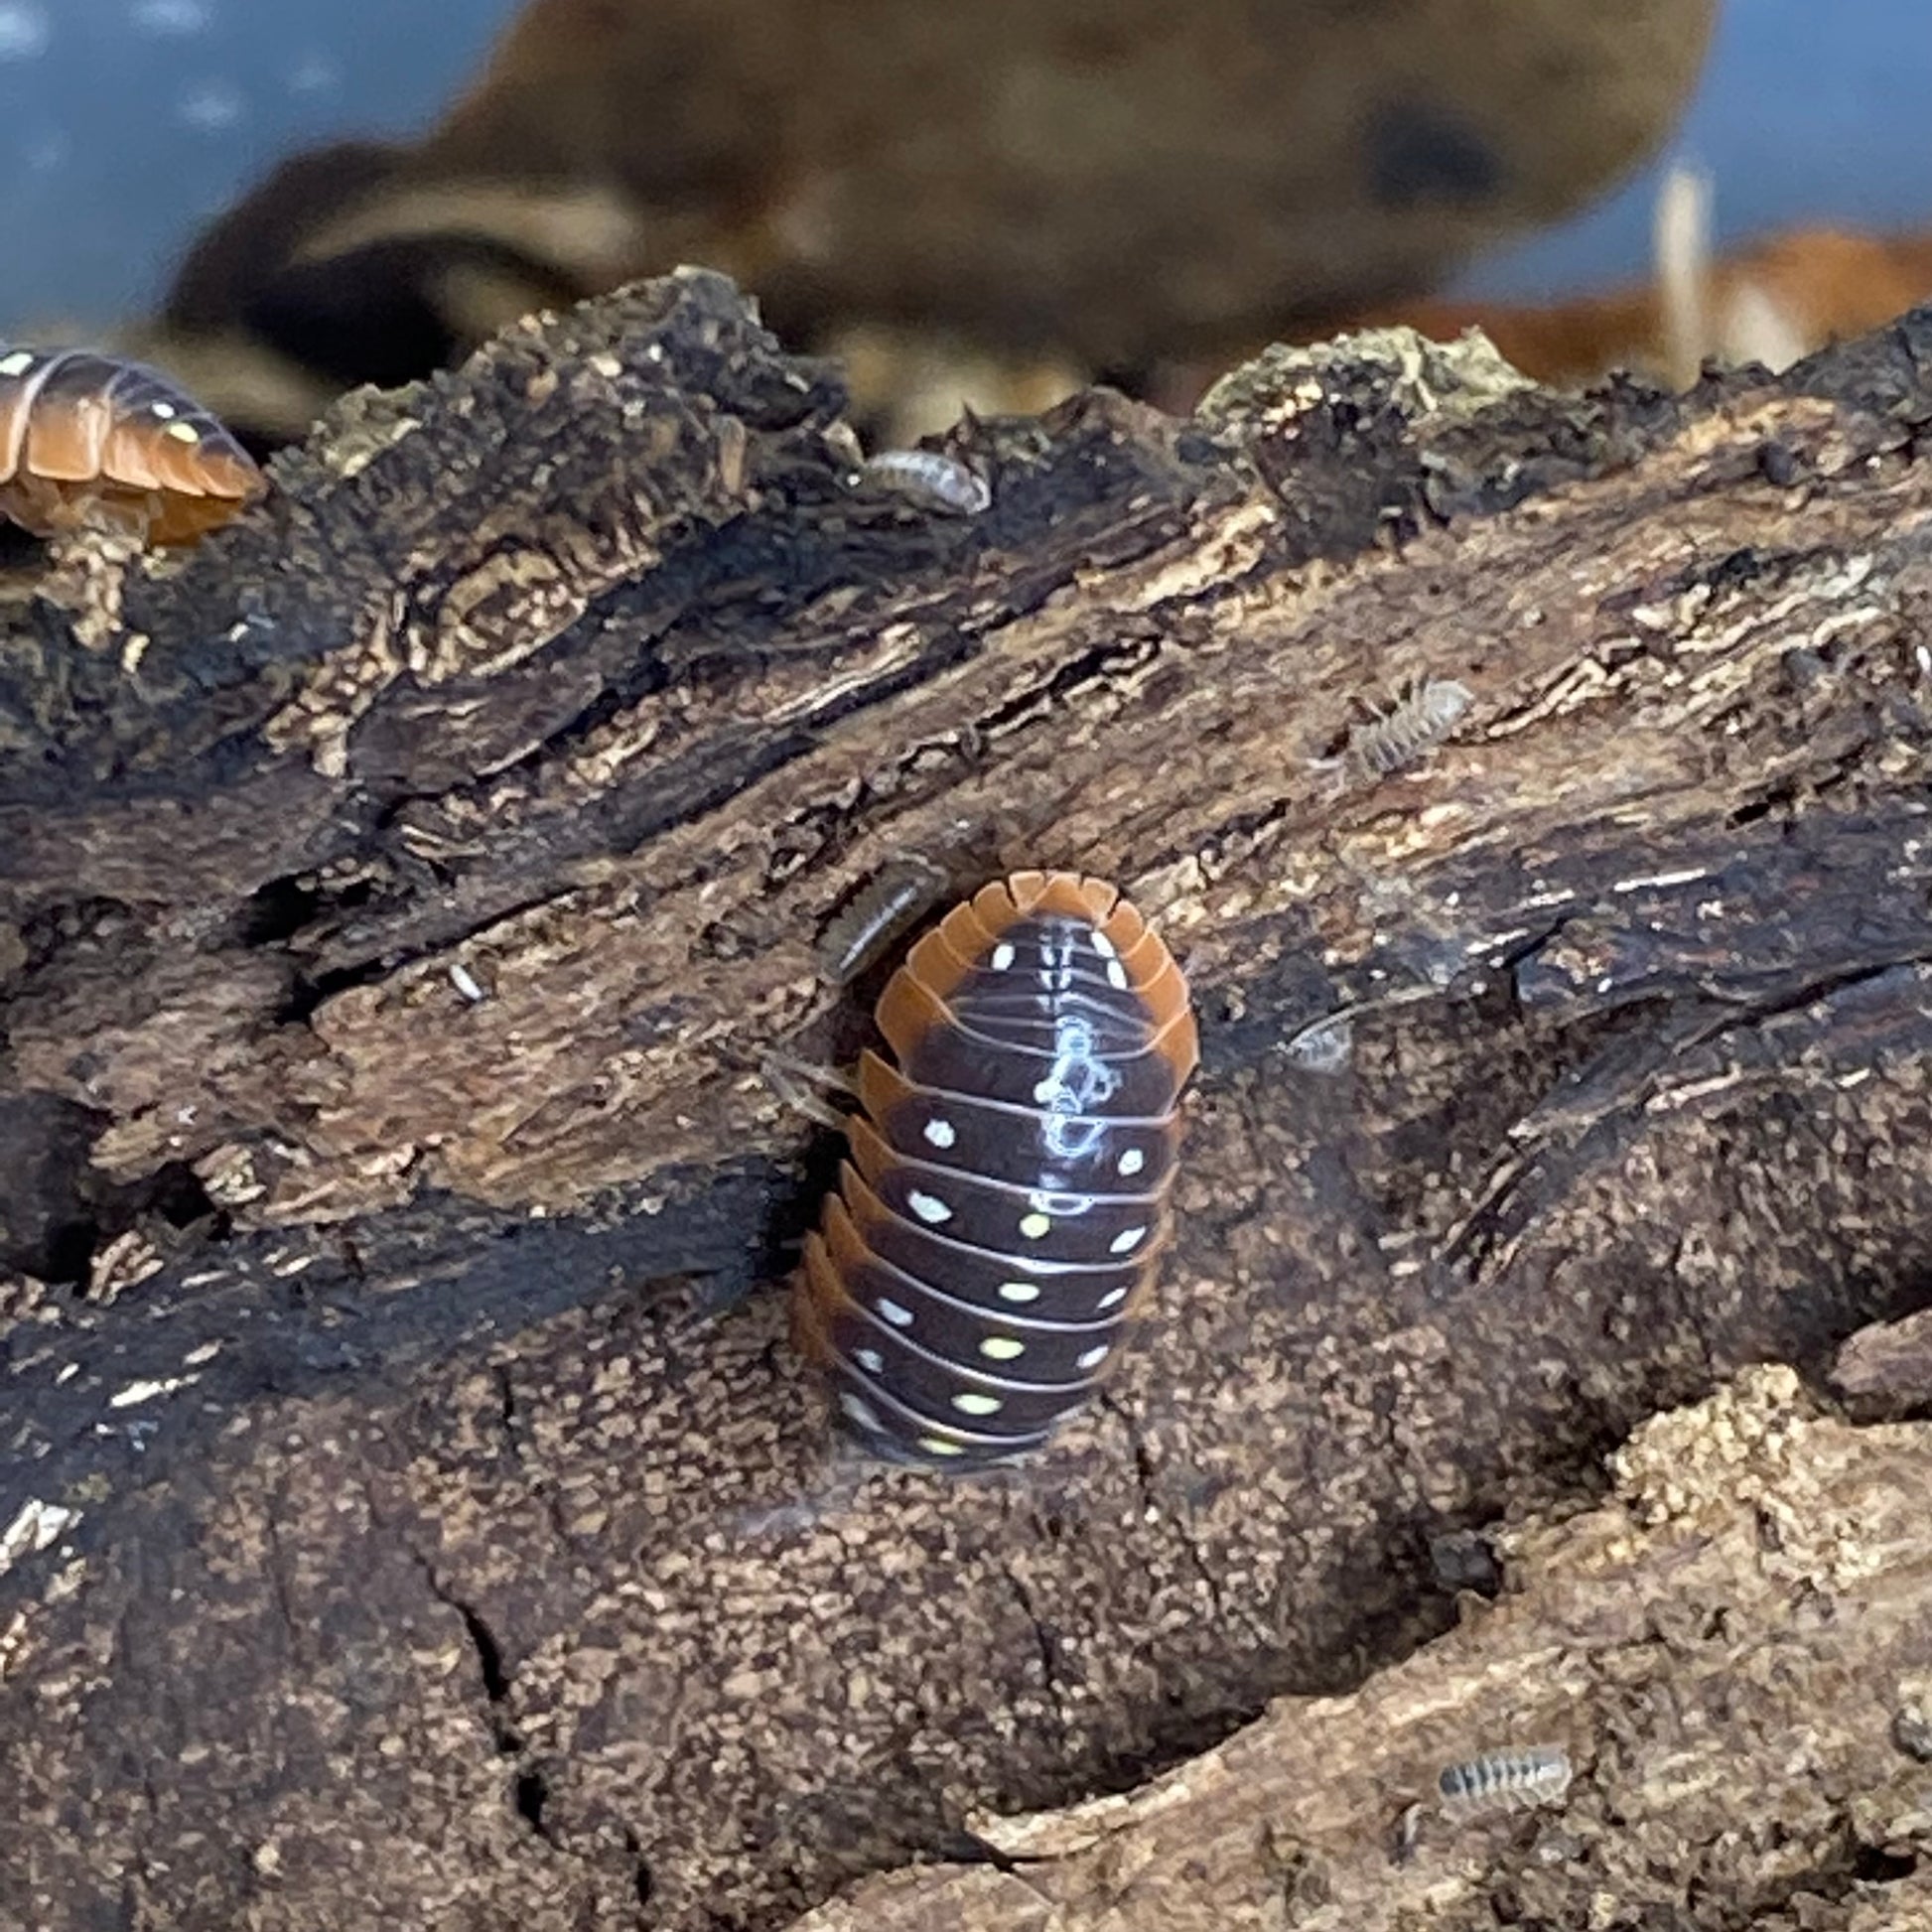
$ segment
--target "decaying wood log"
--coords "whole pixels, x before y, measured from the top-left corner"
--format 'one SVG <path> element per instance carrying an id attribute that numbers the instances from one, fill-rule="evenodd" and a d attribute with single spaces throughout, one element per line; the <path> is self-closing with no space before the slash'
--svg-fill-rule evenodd
<path id="1" fill-rule="evenodd" d="M 1922 1525 L 1932 1470 L 1932 1432 L 1922 1425 L 1862 1430 L 1809 1413 L 1790 1368 L 1754 1369 L 1702 1406 L 1654 1418 L 1615 1458 L 1615 1495 L 1587 1514 L 1516 1528 L 1498 1540 L 1510 1587 L 1494 1604 L 1471 1592 L 1465 1626 L 1341 1698 L 1284 1700 L 1228 1742 L 1134 1793 L 1035 1818 L 975 1820 L 981 1863 L 885 1876 L 796 1922 L 795 1932 L 1068 1932 L 1099 1927 L 1358 1932 L 1401 1926 L 1749 1924 L 1889 1927 L 1932 1923 L 1932 1572 Z M 1487 1746 L 1522 1747 L 1536 1739 L 1563 1753 L 1573 1782 L 1543 1807 L 1458 1808 L 1442 1798 L 1442 1771 Z"/>
<path id="2" fill-rule="evenodd" d="M 957 437 L 994 492 L 983 514 L 948 518 L 855 482 L 833 372 L 788 359 L 718 278 L 689 273 L 516 332 L 433 386 L 345 401 L 260 508 L 182 562 L 70 553 L 0 630 L 6 1034 L 0 1760 L 18 1817 L 0 1909 L 29 1924 L 777 1925 L 870 1870 L 964 1850 L 963 1821 L 1134 1786 L 1289 1696 L 1342 1693 L 1453 1621 L 1463 1531 L 1594 1492 L 1601 1456 L 1643 1418 L 1762 1359 L 1823 1371 L 1847 1333 L 1922 1304 L 1932 1197 L 1927 588 L 1930 314 L 1765 381 L 1565 398 L 1536 391 L 1484 350 L 1389 335 L 1261 358 L 1180 423 L 1100 396 Z M 1113 875 L 1163 923 L 1200 995 L 1204 1056 L 1162 1313 L 1095 1413 L 1029 1469 L 966 1485 L 843 1462 L 785 1346 L 778 1281 L 834 1149 L 780 1111 L 757 1074 L 766 1048 L 838 1058 L 865 1024 L 813 976 L 813 934 L 864 877 L 913 851 L 963 886 L 1027 861 Z M 1349 767 L 1348 733 L 1413 676 L 1460 680 L 1474 701 L 1449 738 L 1391 776 Z"/>

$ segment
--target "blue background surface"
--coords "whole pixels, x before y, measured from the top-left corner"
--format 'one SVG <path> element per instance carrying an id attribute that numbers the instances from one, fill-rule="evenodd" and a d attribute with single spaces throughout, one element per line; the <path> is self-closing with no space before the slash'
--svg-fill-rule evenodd
<path id="1" fill-rule="evenodd" d="M 406 134 L 429 121 L 477 67 L 494 34 L 516 11 L 516 0 L 0 0 L 0 329 L 26 335 L 34 326 L 84 325 L 150 305 L 164 289 L 175 259 L 202 225 L 292 150 L 349 136 Z"/>
<path id="2" fill-rule="evenodd" d="M 1932 147 L 1925 135 L 1932 89 L 1932 0 L 1725 0 L 1698 95 L 1659 164 L 1597 208 L 1471 270 L 1460 284 L 1464 292 L 1528 298 L 1646 274 L 1656 176 L 1672 158 L 1694 163 L 1715 177 L 1714 220 L 1721 246 L 1781 226 L 1820 221 L 1875 229 L 1932 226 Z"/>
<path id="3" fill-rule="evenodd" d="M 0 0 L 0 331 L 89 325 L 153 302 L 174 258 L 202 223 L 291 149 L 356 134 L 405 134 L 427 122 L 476 67 L 516 0 Z M 1932 169 L 1923 132 L 1932 91 L 1932 0 L 1728 0 L 1703 89 L 1672 151 L 1715 172 L 1719 233 L 1727 240 L 1802 219 L 1932 227 Z M 1528 297 L 1642 273 L 1647 257 L 1653 179 L 1648 176 L 1583 218 L 1470 271 L 1465 291 Z"/>

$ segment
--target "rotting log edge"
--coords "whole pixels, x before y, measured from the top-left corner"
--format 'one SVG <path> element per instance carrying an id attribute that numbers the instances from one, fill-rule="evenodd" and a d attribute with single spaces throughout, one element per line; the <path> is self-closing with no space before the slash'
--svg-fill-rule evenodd
<path id="1" fill-rule="evenodd" d="M 139 1869 L 166 1828 L 117 1797 L 104 1737 L 121 1737 L 156 1816 L 209 1802 L 205 1773 L 148 1734 L 184 1664 L 36 1680 L 113 1601 L 165 1634 L 208 1586 L 210 1514 L 269 1522 L 302 1560 L 252 1611 L 335 1634 L 306 1680 L 338 1674 L 345 1580 L 380 1641 L 439 1618 L 478 1645 L 490 1750 L 465 1759 L 466 1701 L 398 1676 L 432 1793 L 386 1794 L 369 1720 L 290 1757 L 276 1804 L 322 1804 L 348 1762 L 399 1845 L 465 1804 L 475 1909 L 536 1924 L 530 1840 L 568 1872 L 563 1909 L 648 1886 L 667 1925 L 719 1901 L 763 1923 L 878 1860 L 931 1848 L 968 1809 L 1056 1801 L 1205 1742 L 1277 1692 L 1348 1680 L 1442 1624 L 1425 1533 L 1581 1480 L 1624 1427 L 1762 1353 L 1813 1363 L 1863 1318 L 1905 1311 L 1924 1267 L 1924 782 L 1922 318 L 1767 382 L 1566 400 L 1529 389 L 1480 352 L 1378 339 L 1262 358 L 1179 426 L 1102 397 L 978 433 L 993 508 L 945 523 L 849 488 L 830 373 L 788 362 L 717 279 L 687 274 L 511 336 L 436 386 L 345 403 L 263 509 L 184 563 L 129 572 L 114 648 L 86 647 L 39 601 L 0 639 L 9 957 L 7 1136 L 36 1182 L 9 1202 L 14 1260 L 93 1268 L 92 1298 L 24 1278 L 10 1299 L 7 1524 L 27 1495 L 72 1510 L 71 1534 L 0 1583 L 25 1605 L 3 1696 L 45 1685 L 7 1769 L 53 1832 L 62 1790 L 100 1776 L 96 1856 Z M 1203 997 L 1207 1059 L 1166 1318 L 1092 1424 L 1020 1492 L 837 1486 L 767 1301 L 694 1329 L 654 1283 L 758 1279 L 813 1202 L 792 1165 L 802 1140 L 752 1077 L 763 1045 L 838 1051 L 851 1033 L 810 976 L 815 926 L 860 876 L 910 849 L 970 882 L 1028 860 L 1110 873 L 1165 923 Z M 1418 672 L 1461 678 L 1478 699 L 1462 730 L 1413 772 L 1332 798 L 1317 771 L 1361 701 Z M 877 1652 L 877 1709 L 845 1714 L 852 1667 L 828 1641 L 748 1769 L 719 1744 L 746 1722 L 742 1665 L 818 1594 Z M 315 1818 L 279 1893 L 406 1912 L 407 1859 L 370 1871 Z M 623 1630 L 595 1730 L 560 1687 L 557 1647 L 588 1618 Z M 1355 1053 L 1336 1079 L 1286 1067 L 1281 1040 L 1354 1005 Z M 619 1775 L 663 1713 L 636 1685 L 663 1671 L 681 1684 L 679 1765 Z M 846 1578 L 841 1535 L 920 1576 L 943 1547 L 951 1598 Z M 226 1680 L 286 1695 L 273 1648 L 237 1637 Z M 213 1854 L 174 1866 L 177 1891 L 222 1883 Z M 618 1390 L 573 1366 L 617 1350 Z M 475 1462 L 485 1409 L 509 1448 Z M 564 1428 L 533 1448 L 522 1411 Z"/>
<path id="2" fill-rule="evenodd" d="M 1280 1700 L 1257 1724 L 1137 1792 L 1035 1818 L 972 1820 L 984 1863 L 886 1875 L 797 1920 L 791 1932 L 1047 1932 L 1047 1928 L 1362 1928 L 1494 1923 L 1503 1897 L 1525 1923 L 1624 1922 L 1689 1906 L 1677 1879 L 1691 1869 L 1715 1916 L 1692 1923 L 1772 1923 L 1792 1903 L 1815 1925 L 1922 1923 L 1932 1912 L 1932 1661 L 1924 1644 L 1932 1583 L 1918 1518 L 1932 1466 L 1932 1428 L 1855 1428 L 1815 1412 L 1788 1368 L 1752 1369 L 1700 1405 L 1653 1418 L 1614 1456 L 1614 1492 L 1591 1511 L 1517 1524 L 1496 1538 L 1509 1587 L 1493 1605 L 1471 1597 L 1461 1627 L 1340 1698 Z M 1561 1749 L 1577 1775 L 1559 1804 L 1453 1812 L 1439 1795 L 1441 1769 L 1477 1750 L 1535 1741 Z"/>

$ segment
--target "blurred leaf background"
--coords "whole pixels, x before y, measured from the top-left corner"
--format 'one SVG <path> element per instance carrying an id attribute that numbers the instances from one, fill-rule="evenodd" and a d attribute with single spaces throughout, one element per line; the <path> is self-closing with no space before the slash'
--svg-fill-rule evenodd
<path id="1" fill-rule="evenodd" d="M 350 135 L 408 136 L 426 126 L 481 64 L 492 38 L 515 14 L 515 0 L 0 0 L 0 158 L 9 192 L 0 201 L 0 328 L 12 331 L 56 317 L 97 328 L 158 301 L 172 265 L 198 229 L 290 151 Z M 1932 84 L 1932 8 L 1916 0 L 1726 0 L 1703 80 L 1673 146 L 1713 172 L 1720 243 L 1817 219 L 1884 228 L 1932 224 L 1932 181 L 1922 131 Z M 1656 166 L 1592 210 L 1474 266 L 1456 284 L 1464 292 L 1533 300 L 1644 271 Z"/>
<path id="2" fill-rule="evenodd" d="M 692 260 L 738 276 L 792 345 L 844 359 L 862 427 L 905 439 L 952 421 L 960 405 L 1031 411 L 1095 378 L 1181 409 L 1218 373 L 1268 342 L 1400 319 L 1442 336 L 1479 321 L 1521 366 L 1546 380 L 1585 381 L 1612 366 L 1685 382 L 1703 355 L 1779 362 L 1932 295 L 1932 193 L 1918 135 L 1932 74 L 1932 7 L 1905 0 L 0 0 L 0 233 L 8 266 L 0 329 L 18 339 L 91 340 L 159 361 L 262 450 L 299 433 L 343 386 L 426 374 L 517 317 Z M 1709 175 L 1715 199 L 1674 326 L 1657 286 L 1653 225 L 1664 170 L 1687 161 Z"/>

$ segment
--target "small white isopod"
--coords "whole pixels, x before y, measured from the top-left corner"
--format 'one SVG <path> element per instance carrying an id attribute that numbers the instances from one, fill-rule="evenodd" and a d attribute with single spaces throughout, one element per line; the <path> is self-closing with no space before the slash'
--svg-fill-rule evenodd
<path id="1" fill-rule="evenodd" d="M 1402 688 L 1388 712 L 1376 712 L 1369 722 L 1350 725 L 1343 749 L 1338 756 L 1310 760 L 1314 768 L 1369 781 L 1385 777 L 1409 765 L 1452 733 L 1475 700 L 1468 687 L 1454 679 L 1416 678 Z"/>
<path id="2" fill-rule="evenodd" d="M 1567 1751 L 1556 1744 L 1500 1748 L 1444 1767 L 1437 1781 L 1444 1811 L 1451 1817 L 1466 1817 L 1483 1811 L 1553 1803 L 1561 1799 L 1572 1781 L 1573 1768 Z"/>
<path id="3" fill-rule="evenodd" d="M 988 508 L 993 497 L 988 481 L 973 468 L 956 457 L 919 449 L 882 452 L 866 461 L 860 473 L 863 481 L 893 489 L 920 506 L 953 514 L 974 515 Z"/>

